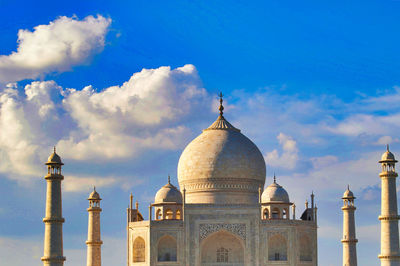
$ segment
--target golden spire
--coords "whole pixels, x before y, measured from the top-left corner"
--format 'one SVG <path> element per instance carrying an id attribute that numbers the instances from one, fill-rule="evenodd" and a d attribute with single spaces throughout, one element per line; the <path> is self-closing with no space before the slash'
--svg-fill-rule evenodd
<path id="1" fill-rule="evenodd" d="M 220 110 L 220 116 L 223 117 L 223 109 L 224 111 L 223 102 L 223 95 L 221 91 L 218 95 L 220 99 L 219 102 L 220 100 L 219 112 Z"/>

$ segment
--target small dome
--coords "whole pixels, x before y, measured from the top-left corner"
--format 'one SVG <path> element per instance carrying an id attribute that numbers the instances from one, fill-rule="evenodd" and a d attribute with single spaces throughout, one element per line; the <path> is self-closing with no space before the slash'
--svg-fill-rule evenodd
<path id="1" fill-rule="evenodd" d="M 344 199 L 349 198 L 354 198 L 354 194 L 353 193 L 349 188 L 349 186 L 346 191 L 344 193 L 342 198 Z"/>
<path id="2" fill-rule="evenodd" d="M 290 203 L 289 198 L 289 196 L 287 192 L 283 187 L 276 183 L 275 179 L 274 182 L 270 185 L 267 188 L 262 194 L 262 203 L 277 202 L 279 202 Z"/>
<path id="3" fill-rule="evenodd" d="M 381 159 L 380 163 L 381 162 L 388 161 L 396 161 L 395 158 L 395 156 L 390 151 L 386 151 L 386 152 L 382 154 Z"/>
<path id="4" fill-rule="evenodd" d="M 54 150 L 52 154 L 48 157 L 48 162 L 47 160 L 46 165 L 51 164 L 58 164 L 63 165 L 63 164 L 60 157 L 56 152 L 56 150 L 54 146 Z"/>
<path id="5" fill-rule="evenodd" d="M 387 151 L 382 154 L 381 159 L 379 162 L 379 163 L 388 162 L 397 162 L 397 160 L 395 160 L 395 158 L 394 154 L 390 152 L 389 147 L 389 145 L 387 145 Z"/>
<path id="6" fill-rule="evenodd" d="M 168 181 L 168 183 L 161 188 L 156 194 L 155 199 L 155 203 L 163 203 L 170 202 L 182 204 L 182 195 L 180 191 Z"/>
<path id="7" fill-rule="evenodd" d="M 88 200 L 101 200 L 99 193 L 95 190 L 95 187 L 94 190 L 89 196 Z"/>

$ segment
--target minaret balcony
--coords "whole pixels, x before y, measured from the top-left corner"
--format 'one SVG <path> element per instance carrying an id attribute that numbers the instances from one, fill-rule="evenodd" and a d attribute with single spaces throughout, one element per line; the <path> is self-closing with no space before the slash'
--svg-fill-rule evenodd
<path id="1" fill-rule="evenodd" d="M 382 221 L 382 220 L 386 221 L 393 220 L 400 220 L 400 216 L 398 215 L 381 215 L 377 218 Z"/>
<path id="2" fill-rule="evenodd" d="M 342 239 L 341 242 L 344 243 L 357 243 L 358 241 L 358 239 Z"/>
<path id="3" fill-rule="evenodd" d="M 65 221 L 65 219 L 61 217 L 45 217 L 44 219 L 43 217 L 43 222 L 46 223 L 64 223 Z"/>
<path id="4" fill-rule="evenodd" d="M 47 174 L 44 178 L 47 180 L 63 180 L 64 178 L 65 177 L 61 174 L 57 174 L 53 173 L 54 174 Z"/>

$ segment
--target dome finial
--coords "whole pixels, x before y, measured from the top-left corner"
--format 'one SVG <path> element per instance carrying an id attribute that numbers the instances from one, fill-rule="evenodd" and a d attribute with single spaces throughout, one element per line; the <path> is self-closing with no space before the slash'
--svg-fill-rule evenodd
<path id="1" fill-rule="evenodd" d="M 56 146 L 53 147 L 53 152 L 56 153 Z"/>
<path id="2" fill-rule="evenodd" d="M 386 145 L 387 151 L 389 151 L 389 144 Z"/>
<path id="3" fill-rule="evenodd" d="M 274 171 L 274 183 L 276 183 L 276 176 Z"/>
<path id="4" fill-rule="evenodd" d="M 220 99 L 219 102 L 220 100 L 219 112 L 220 110 L 220 115 L 222 118 L 223 114 L 223 109 L 224 111 L 223 102 L 223 96 L 224 96 L 221 91 L 218 95 Z"/>
<path id="5" fill-rule="evenodd" d="M 93 190 L 96 191 L 96 188 L 95 185 Z"/>
<path id="6" fill-rule="evenodd" d="M 171 184 L 170 179 L 170 175 L 168 173 L 168 183 Z"/>

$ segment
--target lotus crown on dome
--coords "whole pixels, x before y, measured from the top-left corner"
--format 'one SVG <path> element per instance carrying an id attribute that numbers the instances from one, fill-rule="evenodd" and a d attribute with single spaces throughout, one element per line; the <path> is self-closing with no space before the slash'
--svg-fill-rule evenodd
<path id="1" fill-rule="evenodd" d="M 167 203 L 165 202 L 171 203 L 175 203 L 182 204 L 183 201 L 181 192 L 174 186 L 169 182 L 160 189 L 156 194 L 155 199 L 155 203 Z"/>
<path id="2" fill-rule="evenodd" d="M 267 187 L 267 188 L 262 194 L 262 203 L 275 202 L 277 202 L 290 203 L 289 198 L 289 196 L 286 190 L 281 186 L 274 181 L 274 183 L 273 183 Z"/>

